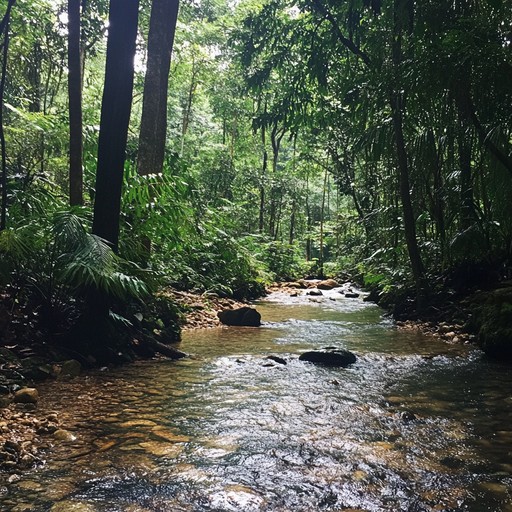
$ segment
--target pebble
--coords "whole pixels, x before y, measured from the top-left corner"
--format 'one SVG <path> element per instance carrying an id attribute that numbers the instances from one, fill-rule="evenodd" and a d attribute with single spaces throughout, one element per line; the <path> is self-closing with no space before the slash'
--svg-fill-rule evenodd
<path id="1" fill-rule="evenodd" d="M 17 410 L 17 404 L 13 403 L 6 408 L 0 410 L 0 469 L 12 473 L 10 482 L 14 482 L 18 479 L 14 471 L 23 470 L 31 467 L 36 463 L 40 462 L 38 451 L 48 446 L 38 437 L 50 434 L 58 429 L 58 415 L 51 413 L 47 417 L 41 416 L 35 417 L 33 411 L 23 410 Z"/>

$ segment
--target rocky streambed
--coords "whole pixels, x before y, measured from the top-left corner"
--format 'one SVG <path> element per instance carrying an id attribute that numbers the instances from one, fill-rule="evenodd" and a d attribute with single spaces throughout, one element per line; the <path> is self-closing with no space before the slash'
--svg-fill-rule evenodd
<path id="1" fill-rule="evenodd" d="M 406 510 L 508 511 L 512 505 L 509 491 L 512 475 L 506 448 L 512 437 L 508 424 L 512 406 L 506 391 L 512 382 L 504 366 L 490 364 L 479 352 L 461 344 L 448 344 L 415 331 L 395 328 L 376 306 L 329 291 L 321 297 L 275 293 L 256 306 L 262 313 L 263 326 L 259 328 L 231 327 L 185 331 L 181 347 L 194 357 L 178 360 L 139 361 L 129 366 L 92 371 L 68 381 L 55 380 L 42 383 L 37 408 L 42 418 L 55 412 L 60 428 L 73 436 L 59 441 L 48 433 L 52 453 L 45 465 L 6 478 L 0 500 L 0 507 L 11 511 L 68 512 L 253 511 L 307 512 L 314 510 L 354 510 L 374 512 Z M 334 346 L 355 354 L 357 359 L 343 368 L 301 360 L 300 355 L 329 348 Z"/>
<path id="2" fill-rule="evenodd" d="M 29 468 L 43 464 L 46 459 L 65 458 L 71 453 L 86 464 L 99 454 L 114 451 L 121 454 L 131 450 L 135 454 L 145 453 L 150 458 L 180 457 L 191 437 L 186 429 L 173 429 L 167 420 L 155 421 L 156 412 L 134 408 L 132 414 L 130 406 L 124 400 L 137 402 L 145 396 L 147 405 L 153 403 L 153 398 L 162 397 L 162 392 L 156 383 L 152 392 L 149 388 L 139 389 L 116 372 L 113 382 L 108 375 L 111 370 L 106 369 L 91 380 L 97 384 L 84 386 L 85 378 L 77 361 L 41 368 L 51 373 L 56 385 L 51 385 L 53 396 L 49 403 L 45 400 L 41 403 L 36 394 L 24 390 L 17 399 L 4 397 L 0 411 L 0 466 L 7 484 L 33 485 L 25 482 L 24 476 Z M 296 367 L 301 352 L 305 353 L 313 341 L 314 348 L 322 348 L 325 329 L 324 318 L 328 324 L 341 313 L 341 321 L 336 321 L 327 337 L 337 333 L 341 336 L 358 337 L 358 311 L 366 311 L 362 294 L 348 283 L 304 282 L 276 284 L 265 304 L 276 304 L 278 309 L 266 306 L 263 330 L 250 330 L 254 343 L 272 333 L 272 322 L 281 321 L 288 307 L 292 316 L 301 316 L 306 312 L 317 311 L 319 332 L 306 330 L 311 338 L 308 344 L 302 327 L 296 333 L 299 352 L 292 357 L 279 349 L 276 354 L 265 354 L 260 364 L 260 371 L 287 371 Z M 200 341 L 194 351 L 204 344 L 207 354 L 210 349 L 226 353 L 225 364 L 243 369 L 253 365 L 253 360 L 242 355 L 231 360 L 229 354 L 232 349 L 224 344 L 235 332 L 237 340 L 248 332 L 237 328 L 219 329 L 218 310 L 241 308 L 241 303 L 217 297 L 196 295 L 183 292 L 173 292 L 173 297 L 187 313 L 184 328 L 186 340 L 193 336 Z M 457 325 L 410 322 L 397 324 L 405 336 L 420 342 L 411 344 L 411 349 L 427 360 L 442 352 L 439 345 L 433 353 L 424 345 L 434 343 L 435 337 L 460 345 L 469 339 Z M 392 418 L 395 414 L 404 425 L 426 416 L 422 404 L 418 413 L 407 407 L 400 409 L 400 402 L 409 402 L 406 398 L 387 393 L 396 412 L 389 412 Z M 69 411 L 53 407 L 56 389 L 65 402 L 78 397 L 85 408 Z M 389 355 L 380 360 L 382 366 L 401 364 L 401 356 Z M 337 376 L 328 380 L 330 386 L 343 386 L 343 380 Z M 173 388 L 170 395 L 177 398 L 188 392 Z M 366 367 L 369 357 L 364 355 L 356 364 Z M 387 319 L 385 325 L 386 332 L 396 330 Z M 107 391 L 115 388 L 120 397 L 115 399 Z M 177 375 L 178 379 L 191 379 L 192 384 L 197 377 Z M 119 407 L 123 402 L 122 413 L 112 411 L 111 407 Z M 392 447 L 386 440 L 381 447 L 391 451 Z M 204 335 L 206 327 L 217 327 L 208 335 Z M 198 366 L 196 361 L 184 362 L 179 364 Z M 141 465 L 150 464 L 149 459 L 141 458 Z M 88 415 L 100 422 L 92 425 Z M 100 421 L 98 411 L 105 409 Z M 108 425 L 119 425 L 112 431 Z M 16 386 L 11 391 L 20 392 Z M 352 343 L 352 350 L 359 345 Z M 371 330 L 366 335 L 373 337 Z"/>
<path id="3" fill-rule="evenodd" d="M 54 411 L 40 410 L 38 388 L 46 380 L 59 380 L 64 387 L 73 388 L 72 380 L 89 371 L 82 363 L 74 359 L 52 360 L 52 356 L 44 357 L 38 354 L 41 350 L 39 346 L 23 349 L 11 341 L 12 348 L 0 347 L 0 474 L 4 472 L 8 480 L 16 480 L 27 469 L 42 464 L 51 453 L 56 444 L 72 440 L 75 436 L 66 429 L 70 426 Z M 217 315 L 218 311 L 235 309 L 246 304 L 231 299 L 205 294 L 201 295 L 169 289 L 166 293 L 184 312 L 182 330 L 187 330 L 219 327 L 221 323 Z"/>

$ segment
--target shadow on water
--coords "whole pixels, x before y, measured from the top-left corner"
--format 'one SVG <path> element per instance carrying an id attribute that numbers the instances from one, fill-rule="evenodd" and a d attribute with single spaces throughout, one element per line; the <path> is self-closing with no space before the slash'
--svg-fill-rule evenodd
<path id="1" fill-rule="evenodd" d="M 42 408 L 56 411 L 79 439 L 71 444 L 55 444 L 51 462 L 10 485 L 0 502 L 8 510 L 104 512 L 191 511 L 333 511 L 350 510 L 377 511 L 512 511 L 511 411 L 511 376 L 508 368 L 483 359 L 480 353 L 461 346 L 451 346 L 416 333 L 396 330 L 376 306 L 331 295 L 318 300 L 273 298 L 258 305 L 266 324 L 261 328 L 228 328 L 193 331 L 185 334 L 182 348 L 195 356 L 188 360 L 142 362 L 123 368 L 94 374 L 69 383 L 50 382 L 42 392 Z M 301 351 L 333 345 L 356 352 L 358 361 L 348 369 L 328 368 L 298 361 Z M 286 360 L 286 366 L 266 358 L 275 354 Z"/>

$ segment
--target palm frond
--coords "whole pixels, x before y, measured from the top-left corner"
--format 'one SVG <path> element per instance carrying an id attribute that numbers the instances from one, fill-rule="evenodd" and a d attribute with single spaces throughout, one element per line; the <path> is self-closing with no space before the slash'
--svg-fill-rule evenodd
<path id="1" fill-rule="evenodd" d="M 7 229 L 0 232 L 0 252 L 3 253 L 10 258 L 20 260 L 25 258 L 31 253 L 31 247 L 28 239 L 25 235 L 24 231 L 19 229 Z"/>

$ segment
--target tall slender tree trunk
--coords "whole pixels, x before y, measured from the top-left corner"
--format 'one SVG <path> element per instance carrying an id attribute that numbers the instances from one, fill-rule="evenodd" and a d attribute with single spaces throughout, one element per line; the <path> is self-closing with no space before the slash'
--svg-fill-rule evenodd
<path id="1" fill-rule="evenodd" d="M 192 66 L 191 79 L 189 88 L 187 96 L 187 100 L 185 105 L 183 109 L 182 130 L 181 147 L 181 156 L 183 156 L 184 151 L 185 139 L 190 123 L 192 115 L 192 107 L 198 83 L 197 78 L 198 73 L 197 64 L 196 60 L 195 55 L 192 55 Z"/>
<path id="2" fill-rule="evenodd" d="M 11 10 L 16 0 L 9 0 L 6 12 L 0 24 L 0 36 L 3 36 L 2 45 L 2 61 L 0 81 L 0 138 L 1 160 L 1 195 L 0 224 L 0 231 L 5 230 L 7 222 L 7 173 L 6 150 L 3 113 L 4 109 L 4 96 L 7 71 L 7 63 L 9 44 L 9 31 Z"/>
<path id="3" fill-rule="evenodd" d="M 431 140 L 431 144 L 436 155 L 434 166 L 434 178 L 433 182 L 434 188 L 433 194 L 434 202 L 434 216 L 437 234 L 440 244 L 441 252 L 441 256 L 444 262 L 445 257 L 446 233 L 443 192 L 442 159 L 442 148 L 436 148 L 436 146 L 433 132 L 430 130 L 428 135 Z"/>
<path id="4" fill-rule="evenodd" d="M 82 71 L 80 38 L 81 30 L 81 0 L 68 0 L 68 82 L 69 116 L 69 197 L 71 206 L 78 206 L 83 204 L 83 177 L 82 158 L 83 150 L 82 121 Z"/>
<path id="5" fill-rule="evenodd" d="M 263 150 L 262 159 L 262 168 L 259 187 L 260 198 L 259 211 L 259 233 L 263 235 L 264 229 L 265 198 L 265 182 L 267 178 L 268 158 L 268 152 L 266 146 L 266 127 L 263 125 L 261 128 L 261 132 L 262 152 Z"/>
<path id="6" fill-rule="evenodd" d="M 289 244 L 292 245 L 294 241 L 295 231 L 296 213 L 297 203 L 295 186 L 292 191 L 292 200 L 290 220 L 289 235 Z M 296 158 L 297 134 L 295 134 L 293 138 L 293 145 L 292 168 L 292 173 L 294 177 L 296 174 Z"/>
<path id="7" fill-rule="evenodd" d="M 324 269 L 324 221 L 326 200 L 328 173 L 327 165 L 324 172 L 324 177 L 321 208 L 320 227 L 319 249 L 318 270 L 318 277 L 323 279 L 324 275 L 323 267 Z"/>
<path id="8" fill-rule="evenodd" d="M 295 239 L 295 232 L 296 216 L 296 212 L 297 206 L 295 197 L 294 196 L 292 203 L 290 219 L 289 236 L 289 244 L 292 245 Z"/>
<path id="9" fill-rule="evenodd" d="M 272 184 L 270 192 L 269 230 L 269 234 L 275 241 L 277 238 L 277 223 L 278 207 L 275 188 L 274 184 L 277 178 L 278 164 L 281 141 L 286 131 L 284 127 L 279 128 L 277 121 L 273 125 L 271 132 L 272 158 Z"/>
<path id="10" fill-rule="evenodd" d="M 399 175 L 399 189 L 401 201 L 405 236 L 412 272 L 416 285 L 418 300 L 418 307 L 421 307 L 424 281 L 424 268 L 417 240 L 415 218 L 411 198 L 408 158 L 403 129 L 406 104 L 405 96 L 401 89 L 402 46 L 403 26 L 410 7 L 410 0 L 394 0 L 394 20 L 392 48 L 392 58 L 394 77 L 390 98 L 390 104 L 394 133 L 394 138 Z"/>
<path id="11" fill-rule="evenodd" d="M 459 75 L 454 81 L 451 88 L 454 97 L 458 120 L 458 126 L 457 139 L 461 189 L 460 194 L 460 228 L 463 230 L 469 228 L 474 221 L 476 216 L 474 207 L 473 184 L 471 160 L 472 159 L 471 142 L 471 133 L 470 129 L 471 121 L 471 103 L 469 86 L 470 80 L 470 70 L 467 65 L 464 65 Z"/>
<path id="12" fill-rule="evenodd" d="M 30 112 L 36 113 L 41 111 L 42 98 L 41 97 L 42 90 L 41 85 L 41 74 L 42 54 L 40 44 L 38 41 L 34 43 L 32 50 L 32 61 L 28 71 L 28 79 L 30 86 L 29 100 L 30 100 L 28 107 Z"/>
<path id="13" fill-rule="evenodd" d="M 475 218 L 474 207 L 471 159 L 471 143 L 470 136 L 467 131 L 465 122 L 459 123 L 458 146 L 460 177 L 460 183 L 461 187 L 460 194 L 461 205 L 460 226 L 462 230 L 468 229 L 471 225 Z"/>
<path id="14" fill-rule="evenodd" d="M 312 258 L 311 235 L 311 227 L 312 223 L 311 216 L 311 210 L 309 202 L 309 170 L 306 173 L 306 196 L 305 200 L 306 216 L 306 228 L 307 232 L 306 241 L 306 261 L 310 262 Z"/>
<path id="15" fill-rule="evenodd" d="M 172 52 L 179 7 L 179 0 L 153 0 L 152 6 L 148 39 L 148 53 L 147 68 L 144 86 L 142 115 L 139 141 L 138 164 L 138 171 L 140 175 L 151 174 L 157 174 L 162 172 L 165 155 L 165 148 L 167 125 L 167 109 L 168 83 Z"/>
<path id="16" fill-rule="evenodd" d="M 134 62 L 138 21 L 139 0 L 111 0 L 109 12 L 109 33 L 107 45 L 107 57 L 100 126 L 93 226 L 93 233 L 107 240 L 116 252 L 118 248 L 121 196 L 127 138 L 133 92 Z"/>

